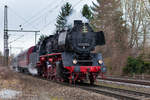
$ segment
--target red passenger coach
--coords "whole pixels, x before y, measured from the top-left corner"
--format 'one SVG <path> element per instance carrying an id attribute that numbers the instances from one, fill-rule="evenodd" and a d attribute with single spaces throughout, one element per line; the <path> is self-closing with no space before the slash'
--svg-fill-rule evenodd
<path id="1" fill-rule="evenodd" d="M 19 71 L 24 72 L 24 71 L 28 71 L 29 63 L 30 62 L 29 59 L 30 55 L 32 54 L 35 47 L 36 46 L 33 46 L 31 47 L 25 51 L 21 53 L 17 56 L 18 63 L 18 67 L 17 65 Z"/>

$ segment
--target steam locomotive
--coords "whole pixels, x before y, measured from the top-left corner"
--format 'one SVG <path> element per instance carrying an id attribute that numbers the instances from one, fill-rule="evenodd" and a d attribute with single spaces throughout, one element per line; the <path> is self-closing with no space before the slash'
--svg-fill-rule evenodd
<path id="1" fill-rule="evenodd" d="M 93 53 L 90 51 L 94 51 L 96 46 L 99 45 L 104 45 L 105 43 L 105 39 L 104 34 L 102 31 L 98 32 L 94 32 L 88 23 L 84 23 L 80 20 L 75 20 L 74 22 L 74 26 L 70 29 L 63 30 L 59 32 L 58 31 L 55 35 L 51 35 L 47 37 L 40 42 L 36 45 L 30 48 L 16 57 L 15 58 L 13 62 L 14 68 L 22 72 L 27 72 L 31 73 L 35 72 L 37 75 L 48 78 L 48 79 L 55 80 L 67 81 L 71 83 L 79 81 L 80 82 L 82 82 L 86 80 L 90 80 L 90 83 L 93 84 L 97 77 L 97 76 L 102 75 L 106 72 L 106 68 L 103 61 L 102 56 L 100 53 Z"/>

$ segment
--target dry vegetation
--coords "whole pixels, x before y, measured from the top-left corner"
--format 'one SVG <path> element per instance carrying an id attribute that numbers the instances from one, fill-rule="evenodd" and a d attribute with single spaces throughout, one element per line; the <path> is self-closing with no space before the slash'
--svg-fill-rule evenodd
<path id="1" fill-rule="evenodd" d="M 11 71 L 6 69 L 7 68 L 0 67 L 0 90 L 4 89 L 10 89 L 23 92 L 19 95 L 15 97 L 17 98 L 10 100 L 115 100 L 115 99 L 104 96 L 99 94 L 93 93 L 87 91 L 72 87 L 62 86 L 62 85 L 51 82 L 44 80 L 39 79 L 26 75 L 21 74 L 19 73 L 15 73 Z M 4 100 L 3 98 L 2 100 Z M 7 100 L 6 98 L 5 100 Z M 1 100 L 1 97 L 0 99 Z"/>
<path id="2" fill-rule="evenodd" d="M 121 75 L 122 73 L 122 69 L 126 66 L 127 62 L 127 59 L 129 56 L 136 57 L 142 54 L 143 55 L 144 54 L 146 58 L 149 54 L 146 53 L 148 52 L 147 48 L 150 47 L 149 42 L 150 44 L 149 38 L 150 30 L 149 32 L 149 27 L 150 23 L 148 18 L 150 17 L 150 13 L 148 9 L 148 7 L 150 4 L 149 0 L 96 0 L 98 1 L 92 8 L 93 12 L 95 12 L 94 14 L 94 18 L 91 22 L 96 31 L 104 30 L 106 40 L 106 44 L 105 46 L 97 47 L 96 51 L 102 53 L 105 60 L 105 65 L 106 65 L 108 69 L 107 74 L 112 75 L 116 74 Z"/>

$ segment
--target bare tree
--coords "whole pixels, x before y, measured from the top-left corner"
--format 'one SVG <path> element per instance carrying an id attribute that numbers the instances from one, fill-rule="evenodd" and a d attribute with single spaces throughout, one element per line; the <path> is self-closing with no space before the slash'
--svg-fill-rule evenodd
<path id="1" fill-rule="evenodd" d="M 0 65 L 4 64 L 3 63 L 3 56 L 1 52 L 0 53 Z"/>
<path id="2" fill-rule="evenodd" d="M 147 8 L 146 2 L 148 2 L 148 0 L 122 0 L 122 6 L 125 18 L 126 22 L 127 21 L 126 26 L 126 28 L 127 26 L 130 31 L 129 32 L 129 47 L 132 48 L 139 48 L 137 49 L 143 48 L 143 47 L 146 42 L 146 38 L 147 40 L 146 36 L 148 33 L 148 24 L 147 17 L 149 16 L 149 12 Z"/>
<path id="3" fill-rule="evenodd" d="M 125 26 L 125 22 L 123 18 L 123 14 L 121 8 L 120 9 L 121 5 L 120 0 L 97 0 L 98 4 L 93 4 L 94 6 L 92 9 L 94 14 L 94 18 L 92 22 L 92 26 L 93 24 L 96 31 L 103 30 L 105 34 L 106 40 L 106 44 L 104 47 L 100 48 L 99 48 L 96 50 L 102 52 L 106 61 L 105 61 L 107 66 L 110 66 L 107 68 L 111 70 L 107 71 L 110 72 L 112 74 L 120 74 L 125 63 L 127 54 L 126 55 L 127 51 L 125 51 L 129 48 L 127 47 L 128 37 L 128 30 Z M 122 59 L 121 61 L 118 59 Z M 109 62 L 108 60 L 109 58 Z"/>
<path id="4" fill-rule="evenodd" d="M 106 59 L 109 58 L 109 64 L 106 66 L 111 66 L 112 68 L 112 72 L 121 72 L 123 66 L 125 66 L 125 63 L 127 58 L 130 54 L 130 52 L 135 55 L 136 57 L 138 52 L 138 49 L 143 50 L 144 53 L 145 51 L 145 49 L 148 38 L 149 30 L 148 31 L 150 22 L 149 20 L 148 22 L 149 12 L 147 4 L 148 0 L 97 0 L 98 4 L 94 4 L 93 3 L 94 7 L 92 7 L 94 14 L 94 18 L 92 22 L 92 24 L 94 27 L 96 31 L 103 30 L 105 34 L 106 40 L 106 45 L 102 49 L 98 48 L 105 56 Z M 137 52 L 131 52 L 132 51 L 136 51 Z M 121 61 L 118 59 L 122 59 Z M 129 55 L 128 53 L 129 51 Z"/>

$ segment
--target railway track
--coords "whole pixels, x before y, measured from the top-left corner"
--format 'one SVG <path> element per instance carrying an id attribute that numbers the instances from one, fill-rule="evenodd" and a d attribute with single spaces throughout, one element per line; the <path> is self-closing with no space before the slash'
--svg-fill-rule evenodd
<path id="1" fill-rule="evenodd" d="M 114 97 L 120 100 L 150 100 L 150 94 L 148 93 L 146 93 L 134 91 L 122 89 L 109 87 L 96 85 L 97 86 L 91 86 L 87 87 L 83 86 L 76 86 L 85 90 L 86 90 L 101 94 L 109 96 Z"/>
<path id="2" fill-rule="evenodd" d="M 102 80 L 105 80 L 117 82 L 129 83 L 132 84 L 141 85 L 150 86 L 150 81 L 142 80 L 129 79 L 119 78 L 115 78 L 109 77 L 104 79 L 100 78 L 98 79 Z"/>
<path id="3" fill-rule="evenodd" d="M 111 87 L 106 86 L 96 85 L 91 86 L 91 85 L 87 83 L 79 84 L 73 84 L 63 83 L 57 82 L 55 83 L 61 84 L 67 86 L 78 88 L 88 91 L 90 91 L 96 93 L 105 95 L 116 98 L 119 100 L 150 100 L 150 93 L 147 93 L 135 91 L 123 89 Z"/>

